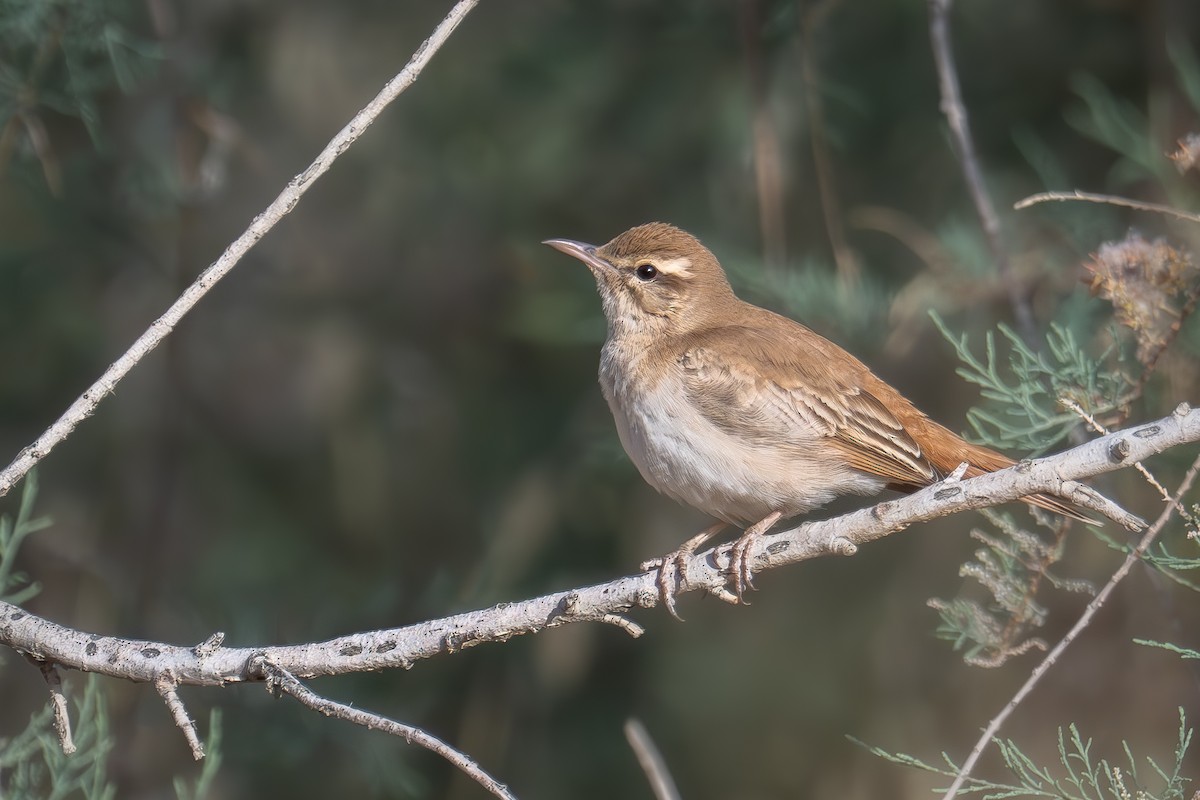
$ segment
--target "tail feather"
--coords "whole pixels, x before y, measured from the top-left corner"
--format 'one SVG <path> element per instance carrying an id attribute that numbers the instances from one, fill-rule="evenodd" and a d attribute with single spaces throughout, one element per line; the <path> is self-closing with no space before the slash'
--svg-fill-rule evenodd
<path id="1" fill-rule="evenodd" d="M 1016 462 L 1003 454 L 982 446 L 968 443 L 965 454 L 969 465 L 964 477 L 974 477 L 1013 466 Z M 1082 513 L 1075 505 L 1064 499 L 1051 495 L 1039 493 L 1023 497 L 1021 501 L 1045 510 L 1092 525 L 1100 525 L 1099 521 Z M 939 464 L 935 462 L 940 471 L 950 472 L 957 468 L 958 464 Z"/>

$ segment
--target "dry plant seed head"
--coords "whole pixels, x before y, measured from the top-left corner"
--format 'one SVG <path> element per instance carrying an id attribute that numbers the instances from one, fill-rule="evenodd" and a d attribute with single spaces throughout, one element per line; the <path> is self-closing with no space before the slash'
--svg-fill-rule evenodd
<path id="1" fill-rule="evenodd" d="M 1178 149 L 1167 156 L 1174 162 L 1180 174 L 1186 174 L 1190 169 L 1195 169 L 1200 161 L 1200 134 L 1192 133 L 1178 140 Z"/>
<path id="2" fill-rule="evenodd" d="M 1093 293 L 1111 302 L 1117 321 L 1133 331 L 1138 343 L 1137 356 L 1142 363 L 1150 363 L 1166 342 L 1174 327 L 1180 323 L 1182 311 L 1200 288 L 1196 266 L 1187 250 L 1174 247 L 1162 239 L 1148 241 L 1135 231 L 1131 231 L 1122 241 L 1104 243 L 1084 268 L 1088 274 L 1085 279 Z"/>

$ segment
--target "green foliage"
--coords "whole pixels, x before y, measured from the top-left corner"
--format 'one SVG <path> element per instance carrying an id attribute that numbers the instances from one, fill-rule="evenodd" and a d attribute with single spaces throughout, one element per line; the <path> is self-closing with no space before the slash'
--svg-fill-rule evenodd
<path id="1" fill-rule="evenodd" d="M 99 108 L 100 94 L 114 87 L 127 93 L 146 76 L 161 53 L 155 44 L 134 34 L 126 17 L 130 16 L 134 5 L 126 0 L 0 0 L 0 37 L 6 45 L 0 53 L 0 125 L 6 128 L 15 120 L 43 108 L 82 119 L 94 143 L 101 145 L 103 140 Z M 32 122 L 23 118 L 22 123 L 32 130 Z"/>
<path id="2" fill-rule="evenodd" d="M 985 546 L 975 552 L 975 560 L 960 567 L 960 576 L 976 580 L 990 595 L 990 602 L 984 603 L 968 597 L 959 597 L 952 600 L 930 599 L 928 605 L 938 611 L 940 619 L 935 635 L 952 642 L 955 650 L 964 650 L 964 661 L 975 666 L 998 667 L 1011 657 L 1035 648 L 1045 649 L 1044 641 L 1028 637 L 1029 631 L 1044 624 L 1046 611 L 1035 599 L 1037 589 L 1043 579 L 1058 588 L 1071 591 L 1091 591 L 1091 586 L 1085 582 L 1063 580 L 1049 572 L 1049 567 L 1061 558 L 1063 538 L 1057 526 L 1051 526 L 1054 537 L 1051 542 L 1017 525 L 1010 515 L 985 508 L 981 513 L 998 529 L 999 534 L 976 529 L 970 535 Z"/>
<path id="3" fill-rule="evenodd" d="M 879 320 L 887 317 L 890 299 L 887 289 L 875 276 L 865 274 L 853 288 L 846 286 L 828 265 L 808 262 L 782 268 L 764 268 L 758 259 L 736 258 L 723 261 L 734 286 L 750 300 L 768 305 L 789 316 L 799 319 L 820 330 L 837 330 L 854 339 L 876 338 Z"/>
<path id="4" fill-rule="evenodd" d="M 66 756 L 52 724 L 52 709 L 49 703 L 33 715 L 25 729 L 10 740 L 0 739 L 0 797 L 9 800 L 80 797 L 90 800 L 108 800 L 115 796 L 115 788 L 107 779 L 105 758 L 114 745 L 109 729 L 106 704 L 95 675 L 90 675 L 72 716 L 72 729 L 76 752 Z M 27 537 L 51 525 L 49 518 L 32 516 L 38 490 L 37 472 L 32 470 L 26 477 L 16 519 L 0 516 L 0 600 L 17 605 L 35 596 L 41 588 L 14 568 L 20 546 Z M 221 762 L 221 730 L 219 709 L 211 711 L 205 759 L 199 775 L 190 782 L 179 776 L 173 782 L 179 800 L 201 800 L 206 797 Z"/>
<path id="5" fill-rule="evenodd" d="M 1180 176 L 1169 160 L 1163 157 L 1161 142 L 1170 140 L 1169 132 L 1174 129 L 1175 121 L 1162 112 L 1166 110 L 1151 103 L 1149 115 L 1145 113 L 1127 99 L 1117 97 L 1103 82 L 1091 75 L 1078 75 L 1071 82 L 1083 105 L 1066 110 L 1066 119 L 1079 132 L 1110 149 L 1121 157 L 1110 174 L 1115 183 L 1126 185 L 1150 179 L 1159 185 L 1175 206 L 1187 207 L 1189 197 L 1194 199 L 1196 193 Z M 1193 112 L 1200 113 L 1200 63 L 1182 38 L 1172 37 L 1167 44 L 1168 55 L 1175 69 L 1177 83 L 1183 96 L 1190 102 Z"/>
<path id="6" fill-rule="evenodd" d="M 981 395 L 990 405 L 968 411 L 968 419 L 978 439 L 991 446 L 1017 450 L 1036 455 L 1062 442 L 1081 423 L 1077 415 L 1062 408 L 1060 400 L 1071 400 L 1092 415 L 1107 413 L 1120 405 L 1122 392 L 1130 387 L 1126 376 L 1107 365 L 1112 349 L 1097 357 L 1090 356 L 1069 329 L 1052 323 L 1043 350 L 1034 350 L 1006 325 L 997 326 L 1008 347 L 1007 370 L 997 350 L 996 337 L 990 330 L 986 335 L 984 360 L 980 360 L 970 349 L 967 334 L 954 335 L 939 316 L 931 311 L 931 317 L 941 333 L 954 348 L 963 366 L 956 371 L 964 379 L 981 387 Z"/>
<path id="7" fill-rule="evenodd" d="M 1160 642 L 1151 640 L 1134 639 L 1134 642 L 1140 645 L 1161 648 L 1178 654 L 1183 658 L 1189 660 L 1200 659 L 1200 651 L 1193 650 L 1189 648 L 1185 648 L 1169 643 Z"/>
<path id="8" fill-rule="evenodd" d="M 88 679 L 82 698 L 76 703 L 73 730 L 77 751 L 69 756 L 64 753 L 51 721 L 51 709 L 49 704 L 31 717 L 29 725 L 12 740 L 0 740 L 0 795 L 9 800 L 55 800 L 59 798 L 80 797 L 90 800 L 109 800 L 115 796 L 115 787 L 107 780 L 106 757 L 112 746 L 105 701 L 99 689 L 96 676 L 92 675 Z"/>
<path id="9" fill-rule="evenodd" d="M 1167 578 L 1179 585 L 1194 591 L 1200 592 L 1200 586 L 1184 577 L 1181 573 L 1200 568 L 1200 558 L 1177 555 L 1169 550 L 1167 543 L 1159 541 L 1142 556 L 1143 561 Z M 1117 540 L 1102 530 L 1093 528 L 1091 533 L 1111 549 L 1126 555 L 1132 551 L 1133 545 L 1125 541 Z"/>
<path id="10" fill-rule="evenodd" d="M 1190 103 L 1193 110 L 1200 111 L 1200 61 L 1193 50 L 1187 46 L 1186 41 L 1176 36 L 1170 36 L 1167 41 L 1167 53 L 1175 69 L 1178 85 Z"/>
<path id="11" fill-rule="evenodd" d="M 1000 800 L 1004 798 L 1055 798 L 1063 800 L 1186 800 L 1190 779 L 1182 775 L 1184 760 L 1194 731 L 1187 727 L 1185 713 L 1180 707 L 1178 737 L 1172 765 L 1166 770 L 1153 758 L 1136 759 L 1128 743 L 1123 742 L 1123 757 L 1119 760 L 1097 759 L 1092 752 L 1092 739 L 1084 739 L 1074 724 L 1058 729 L 1059 770 L 1048 766 L 1041 766 L 1011 739 L 994 739 L 1013 782 L 997 782 L 971 777 L 960 791 L 960 795 L 977 794 L 984 800 Z M 907 754 L 890 752 L 850 738 L 877 756 L 894 763 L 951 778 L 959 774 L 959 766 L 945 753 L 941 754 L 946 766 L 933 765 Z M 1139 772 L 1139 763 L 1148 765 Z"/>
<path id="12" fill-rule="evenodd" d="M 34 597 L 41 590 L 37 583 L 32 581 L 24 574 L 15 570 L 16 557 L 23 541 L 30 535 L 49 526 L 49 518 L 33 518 L 33 506 L 36 499 L 38 485 L 36 471 L 31 471 L 26 477 L 17 516 L 15 521 L 6 515 L 0 517 L 0 600 L 18 605 Z"/>

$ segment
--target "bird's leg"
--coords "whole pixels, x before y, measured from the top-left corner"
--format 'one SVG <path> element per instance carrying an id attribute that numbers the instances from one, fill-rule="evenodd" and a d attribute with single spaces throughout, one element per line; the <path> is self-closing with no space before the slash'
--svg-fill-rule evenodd
<path id="1" fill-rule="evenodd" d="M 730 560 L 729 571 L 733 575 L 736 595 L 740 602 L 744 602 L 743 595 L 747 588 L 754 589 L 752 578 L 752 571 L 747 554 L 750 546 L 777 522 L 782 516 L 781 512 L 775 511 L 745 530 L 742 536 L 735 541 L 730 550 Z"/>
<path id="2" fill-rule="evenodd" d="M 639 567 L 644 571 L 657 570 L 656 580 L 661 600 L 671 615 L 680 621 L 684 621 L 676 610 L 675 598 L 677 591 L 677 586 L 687 580 L 688 563 L 698 547 L 725 528 L 728 523 L 718 522 L 688 540 L 676 550 L 661 557 L 644 562 Z"/>

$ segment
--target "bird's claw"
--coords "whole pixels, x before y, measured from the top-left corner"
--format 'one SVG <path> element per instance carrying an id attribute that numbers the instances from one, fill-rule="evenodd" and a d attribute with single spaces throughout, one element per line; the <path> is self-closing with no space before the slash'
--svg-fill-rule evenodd
<path id="1" fill-rule="evenodd" d="M 699 546 L 705 542 L 724 527 L 724 523 L 719 523 L 703 531 L 685 542 L 676 550 L 661 557 L 649 560 L 639 565 L 642 571 L 657 570 L 656 583 L 661 601 L 671 615 L 680 622 L 684 621 L 677 611 L 676 598 L 679 589 L 688 583 L 688 565 Z M 726 602 L 737 602 L 737 598 L 723 588 L 719 591 L 708 590 Z"/>
<path id="2" fill-rule="evenodd" d="M 728 569 L 733 578 L 735 596 L 737 601 L 743 604 L 750 604 L 744 598 L 744 594 L 747 589 L 756 590 L 752 579 L 753 571 L 748 554 L 752 545 L 782 517 L 781 512 L 772 512 L 770 515 L 751 526 L 732 545 L 729 552 L 730 561 Z"/>

